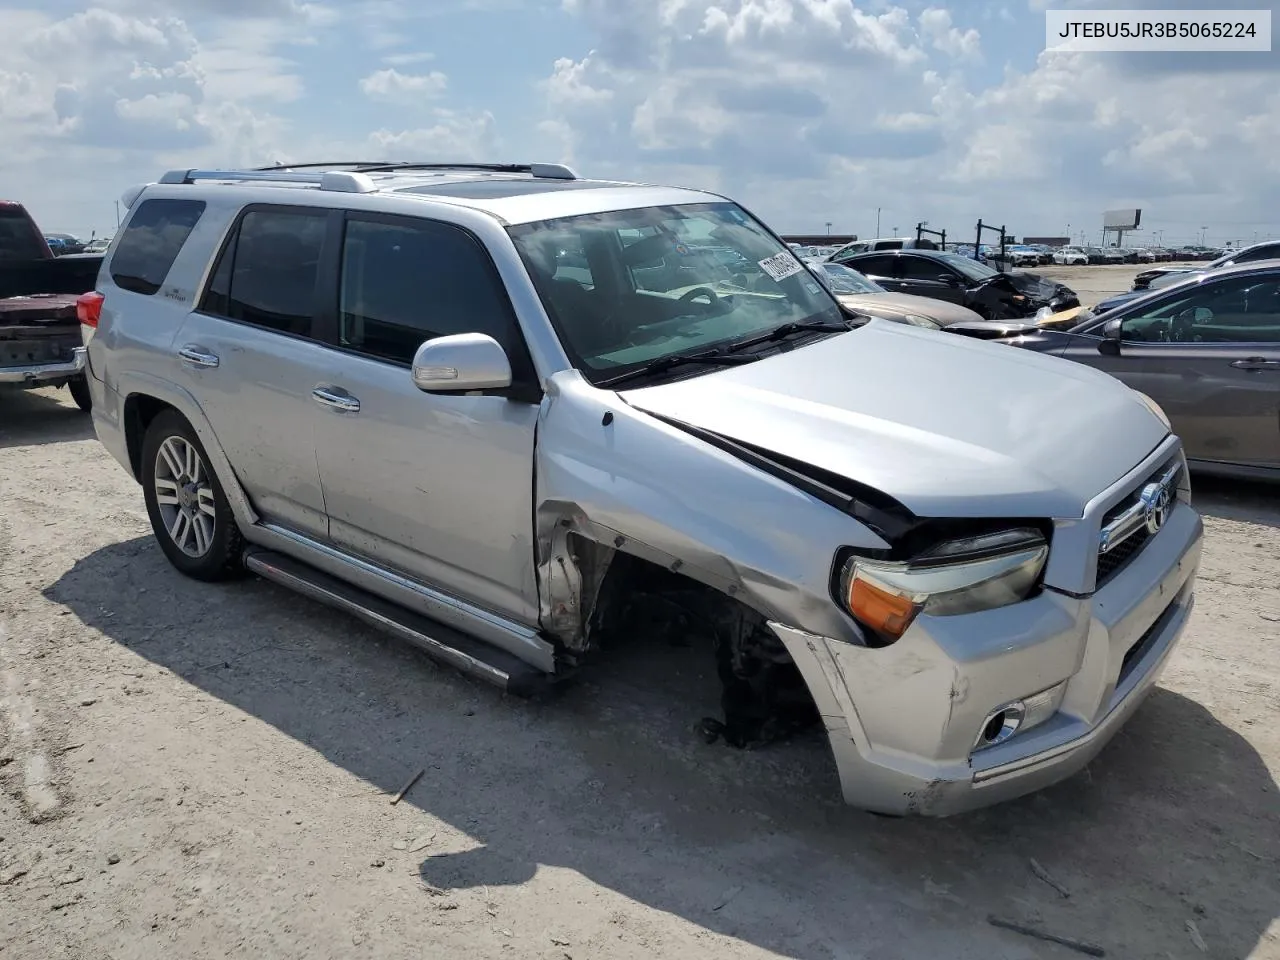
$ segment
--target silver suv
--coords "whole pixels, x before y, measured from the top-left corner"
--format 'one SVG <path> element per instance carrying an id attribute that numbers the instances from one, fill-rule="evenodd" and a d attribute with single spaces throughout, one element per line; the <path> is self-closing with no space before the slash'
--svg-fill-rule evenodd
<path id="1" fill-rule="evenodd" d="M 1158 406 L 1109 376 L 1056 358 L 846 313 L 774 233 L 734 201 L 694 190 L 583 180 L 563 166 L 404 164 L 323 164 L 256 171 L 178 171 L 125 195 L 128 218 L 83 314 L 97 436 L 139 483 L 161 548 L 179 571 L 207 581 L 250 571 L 339 608 L 509 690 L 533 695 L 578 672 L 614 643 L 659 643 L 674 635 L 705 646 L 723 681 L 723 714 L 703 727 L 734 745 L 758 744 L 819 723 L 827 730 L 847 802 L 889 814 L 946 815 L 1023 794 L 1080 770 L 1119 728 L 1155 682 L 1187 620 L 1203 536 L 1180 446 Z"/>

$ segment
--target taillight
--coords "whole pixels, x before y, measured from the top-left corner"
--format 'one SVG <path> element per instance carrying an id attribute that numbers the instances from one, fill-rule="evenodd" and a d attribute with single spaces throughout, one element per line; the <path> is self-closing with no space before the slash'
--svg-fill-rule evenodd
<path id="1" fill-rule="evenodd" d="M 80 296 L 76 302 L 76 310 L 78 319 L 81 324 L 95 328 L 98 326 L 102 307 L 104 300 L 104 295 L 95 291 L 91 291 Z"/>

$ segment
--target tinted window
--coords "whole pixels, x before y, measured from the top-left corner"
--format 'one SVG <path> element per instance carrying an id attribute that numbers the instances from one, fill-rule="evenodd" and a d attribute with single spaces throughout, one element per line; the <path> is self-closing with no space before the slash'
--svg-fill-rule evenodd
<path id="1" fill-rule="evenodd" d="M 1122 321 L 1123 338 L 1129 341 L 1183 343 L 1280 342 L 1280 277 L 1272 276 L 1239 277 L 1209 285 L 1146 305 Z"/>
<path id="2" fill-rule="evenodd" d="M 514 354 L 514 319 L 506 292 L 484 249 L 463 229 L 432 221 L 377 222 L 354 219 L 347 222 L 341 263 L 339 329 L 340 345 L 386 359 L 409 364 L 422 341 L 446 335 L 474 332 L 488 334 Z M 576 275 L 586 266 L 578 251 L 566 249 L 557 264 Z M 564 282 L 577 284 L 581 280 L 565 277 Z"/>
<path id="3" fill-rule="evenodd" d="M 236 235 L 223 252 L 201 305 L 202 310 L 255 325 L 302 336 L 310 335 L 315 312 L 317 275 L 326 231 L 327 211 L 299 209 L 295 210 L 250 210 L 241 219 Z"/>
<path id="4" fill-rule="evenodd" d="M 168 199 L 144 200 L 133 215 L 121 236 L 111 260 L 112 278 L 117 286 L 133 292 L 149 295 L 155 294 L 165 280 L 184 243 L 205 210 L 205 202 L 196 200 Z"/>
<path id="5" fill-rule="evenodd" d="M 905 279 L 935 281 L 948 277 L 953 276 L 953 272 L 944 264 L 932 259 L 924 257 L 904 256 L 900 258 L 902 275 Z"/>
<path id="6" fill-rule="evenodd" d="M 838 263 L 842 262 L 867 251 L 868 244 L 864 242 L 851 244 L 837 251 L 831 256 L 831 260 Z"/>
<path id="7" fill-rule="evenodd" d="M 896 275 L 896 256 L 872 256 L 859 259 L 849 263 L 849 266 L 868 276 L 875 277 L 892 277 Z"/>
<path id="8" fill-rule="evenodd" d="M 0 260 L 23 260 L 48 259 L 48 254 L 44 240 L 24 208 L 17 204 L 0 202 Z"/>
<path id="9" fill-rule="evenodd" d="M 1237 263 L 1243 263 L 1263 260 L 1280 258 L 1280 245 L 1272 245 L 1270 246 L 1262 246 L 1252 250 L 1245 251 L 1234 257 L 1232 262 Z"/>

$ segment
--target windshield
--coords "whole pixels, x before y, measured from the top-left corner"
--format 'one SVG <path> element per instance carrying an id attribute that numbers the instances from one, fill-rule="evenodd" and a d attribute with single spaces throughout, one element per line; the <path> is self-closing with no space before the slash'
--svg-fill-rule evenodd
<path id="1" fill-rule="evenodd" d="M 733 343 L 790 323 L 808 321 L 843 322 L 843 315 L 833 298 L 793 253 L 734 203 L 720 202 L 618 211 L 572 217 L 512 227 L 510 233 L 571 360 L 593 382 L 612 379 L 666 356 Z"/>
<path id="2" fill-rule="evenodd" d="M 859 272 L 845 265 L 832 263 L 824 263 L 816 265 L 828 287 L 834 294 L 871 294 L 888 292 L 883 288 Z"/>
<path id="3" fill-rule="evenodd" d="M 953 254 L 939 254 L 937 258 L 964 274 L 971 280 L 978 281 L 997 275 L 998 271 L 977 260 Z"/>

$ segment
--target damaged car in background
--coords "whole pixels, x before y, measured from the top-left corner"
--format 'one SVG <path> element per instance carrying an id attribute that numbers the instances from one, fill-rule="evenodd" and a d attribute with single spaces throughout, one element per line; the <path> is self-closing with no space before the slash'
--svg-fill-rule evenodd
<path id="1" fill-rule="evenodd" d="M 701 727 L 708 738 L 751 747 L 815 726 L 828 737 L 846 802 L 888 814 L 948 815 L 1025 794 L 1078 772 L 1126 722 L 1159 677 L 1189 617 L 1202 537 L 1179 442 L 1157 405 L 1108 375 L 1051 357 L 849 313 L 769 228 L 737 203 L 697 190 L 585 180 L 560 165 L 397 163 L 239 171 L 178 170 L 125 196 L 128 215 L 84 312 L 96 434 L 138 483 L 161 550 L 181 573 L 211 581 L 250 572 L 345 611 L 509 692 L 532 695 L 554 689 L 626 643 L 659 652 L 674 635 L 718 668 L 720 715 Z"/>
<path id="2" fill-rule="evenodd" d="M 955 323 L 970 323 L 983 320 L 979 314 L 961 305 L 938 299 L 889 292 L 847 265 L 826 262 L 810 262 L 806 265 L 832 293 L 841 306 L 854 313 L 905 323 L 929 329 L 941 329 Z"/>
<path id="3" fill-rule="evenodd" d="M 1001 272 L 981 262 L 949 252 L 921 250 L 875 252 L 851 255 L 837 261 L 858 271 L 887 291 L 949 301 L 970 309 L 986 320 L 1001 320 L 1031 317 L 1046 308 L 1054 313 L 1080 306 L 1076 293 L 1063 284 L 1026 271 Z"/>

